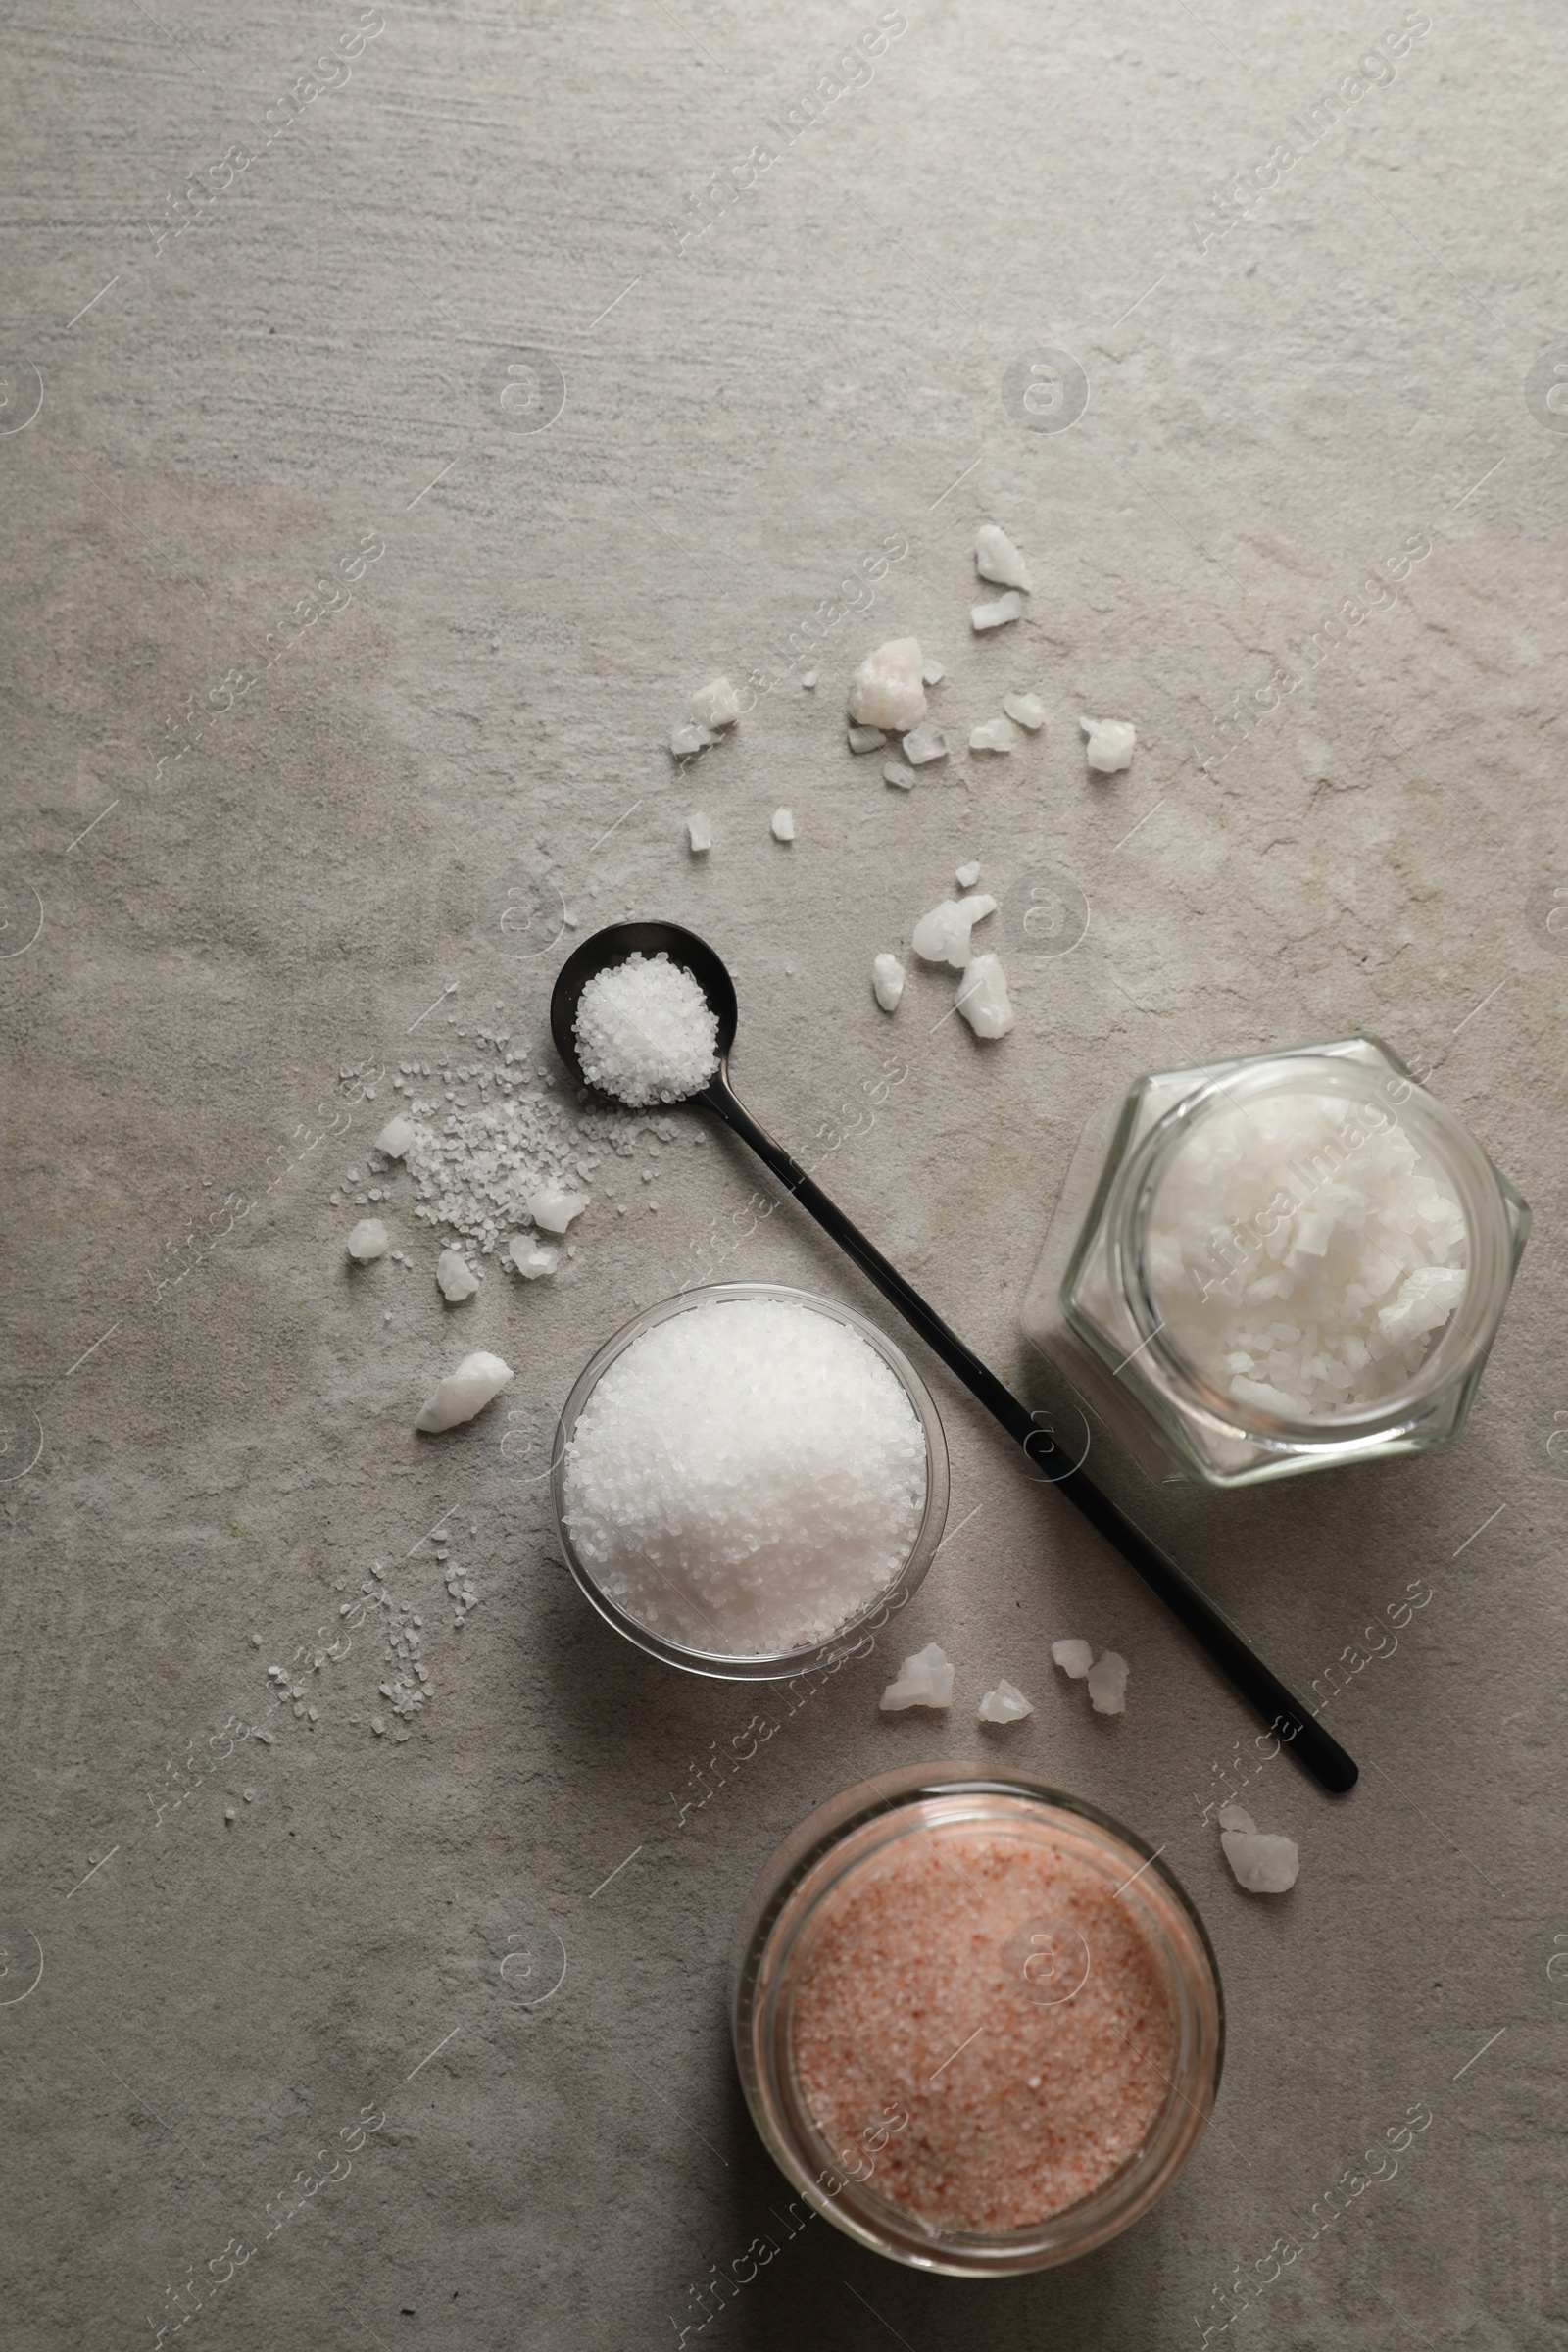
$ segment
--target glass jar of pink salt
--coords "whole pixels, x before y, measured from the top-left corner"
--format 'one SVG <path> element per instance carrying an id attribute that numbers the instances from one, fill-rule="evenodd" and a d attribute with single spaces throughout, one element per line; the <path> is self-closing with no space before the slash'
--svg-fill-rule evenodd
<path id="1" fill-rule="evenodd" d="M 1023 1774 L 977 1763 L 902 1768 L 849 1788 L 811 1814 L 772 1856 L 749 1894 L 731 1953 L 732 2029 L 742 2086 L 760 2134 L 804 2203 L 872 2249 L 914 2267 L 965 2277 L 1004 2276 L 1051 2266 L 1098 2247 L 1142 2216 L 1169 2185 L 1201 2137 L 1218 2088 L 1224 2014 L 1216 1961 L 1199 1915 L 1171 1873 L 1143 1841 L 1099 1811 Z"/>

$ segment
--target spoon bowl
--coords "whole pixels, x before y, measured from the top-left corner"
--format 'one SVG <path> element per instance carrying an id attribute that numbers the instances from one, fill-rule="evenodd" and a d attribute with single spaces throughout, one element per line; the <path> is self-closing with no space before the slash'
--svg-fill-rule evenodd
<path id="1" fill-rule="evenodd" d="M 717 1021 L 716 1052 L 722 1076 L 739 1021 L 735 987 L 721 956 L 700 937 L 680 926 L 663 922 L 623 922 L 604 928 L 579 944 L 561 968 L 552 991 L 550 1017 L 553 1040 L 561 1059 L 573 1076 L 605 1102 L 613 1103 L 619 1100 L 604 1089 L 591 1087 L 582 1070 L 575 1033 L 579 1001 L 590 979 L 639 954 L 648 961 L 662 953 L 672 964 L 690 971 Z M 686 1100 L 703 1099 L 705 1088 Z"/>

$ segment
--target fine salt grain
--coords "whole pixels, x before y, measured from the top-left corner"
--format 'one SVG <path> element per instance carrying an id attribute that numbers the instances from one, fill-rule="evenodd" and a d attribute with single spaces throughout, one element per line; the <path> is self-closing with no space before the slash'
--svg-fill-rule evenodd
<path id="1" fill-rule="evenodd" d="M 906 975 L 904 966 L 897 956 L 889 953 L 876 955 L 873 960 L 872 973 L 873 990 L 879 1006 L 888 1014 L 896 1011 L 902 997 Z"/>
<path id="2" fill-rule="evenodd" d="M 360 1220 L 349 1234 L 347 1245 L 348 1254 L 360 1263 L 367 1263 L 384 1256 L 390 1246 L 389 1235 L 383 1222 L 378 1218 L 371 1217 Z"/>
<path id="3" fill-rule="evenodd" d="M 587 1080 L 633 1107 L 681 1100 L 700 1090 L 716 1068 L 717 1020 L 693 975 L 661 953 L 650 960 L 638 954 L 592 976 L 583 989 L 573 1028 Z M 551 1224 L 550 1231 L 564 1231 L 564 1225 Z"/>
<path id="4" fill-rule="evenodd" d="M 774 1657 L 823 1641 L 891 1588 L 907 1560 L 924 1509 L 928 1472 L 923 1431 L 900 1381 L 865 1340 L 834 1318 L 788 1299 L 704 1302 L 644 1331 L 603 1374 L 584 1407 L 566 1450 L 564 1522 L 576 1553 L 610 1599 L 635 1621 L 682 1647 L 723 1655 Z"/>
<path id="5" fill-rule="evenodd" d="M 415 1420 L 415 1429 L 438 1434 L 472 1418 L 514 1379 L 514 1372 L 500 1357 L 482 1349 L 465 1357 L 454 1372 L 442 1378 Z"/>
<path id="6" fill-rule="evenodd" d="M 902 1711 L 916 1705 L 938 1709 L 951 1706 L 956 1668 L 937 1643 L 933 1642 L 920 1651 L 905 1659 L 896 1680 L 886 1687 L 879 1701 L 880 1711 Z"/>
<path id="7" fill-rule="evenodd" d="M 979 1720 L 1004 1725 L 1021 1719 L 1034 1712 L 1033 1705 L 1017 1688 L 1004 1678 L 1001 1678 L 996 1688 L 983 1695 L 978 1708 Z"/>

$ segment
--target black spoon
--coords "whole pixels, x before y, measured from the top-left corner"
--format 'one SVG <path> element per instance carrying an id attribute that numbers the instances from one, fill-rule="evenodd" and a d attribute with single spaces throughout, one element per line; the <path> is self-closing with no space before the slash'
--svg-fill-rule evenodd
<path id="1" fill-rule="evenodd" d="M 662 953 L 693 975 L 717 1020 L 718 1070 L 703 1089 L 686 1100 L 708 1106 L 741 1137 L 808 1212 L 829 1233 L 1022 1449 L 1028 1459 L 1124 1557 L 1201 1645 L 1251 1707 L 1325 1789 L 1341 1794 L 1355 1785 L 1359 1768 L 1260 1660 L 1215 1604 L 1102 1493 L 1037 1424 L 1032 1414 L 954 1333 L 912 1287 L 743 1106 L 729 1084 L 727 1060 L 738 1027 L 738 1004 L 732 979 L 717 953 L 690 931 L 669 923 L 628 922 L 610 926 L 580 944 L 562 966 L 551 997 L 551 1025 L 555 1045 L 565 1066 L 585 1086 L 574 1030 L 578 1004 L 588 979 L 637 953 L 649 958 Z"/>

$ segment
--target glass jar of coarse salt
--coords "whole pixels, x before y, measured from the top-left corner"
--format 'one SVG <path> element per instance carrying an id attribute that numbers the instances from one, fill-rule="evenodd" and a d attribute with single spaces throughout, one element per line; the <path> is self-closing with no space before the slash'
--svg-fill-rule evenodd
<path id="1" fill-rule="evenodd" d="M 1081 1393 L 1108 1435 L 1152 1478 L 1236 1486 L 1445 1443 L 1462 1426 L 1502 1315 L 1530 1224 L 1530 1209 L 1469 1132 L 1380 1040 L 1362 1037 L 1144 1077 L 1085 1130 L 1023 1306 L 1024 1332 Z"/>
<path id="2" fill-rule="evenodd" d="M 1004 2277 L 1056 2265 L 1102 2244 L 1150 2210 L 1196 2149 L 1213 2108 L 1223 2056 L 1223 2000 L 1213 1953 L 1198 1913 L 1156 1852 L 1099 1810 L 1020 1772 L 981 1762 L 902 1767 L 848 1788 L 809 1815 L 772 1855 L 748 1895 L 731 1951 L 731 2021 L 738 2070 L 753 2122 L 791 2185 L 784 2223 L 792 2232 L 819 2213 L 865 2246 L 913 2267 L 965 2278 Z"/>

